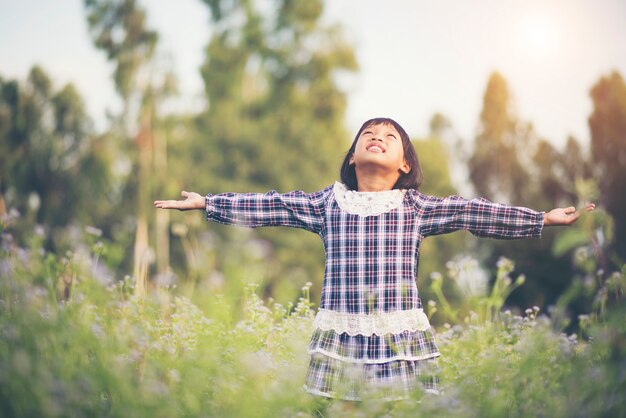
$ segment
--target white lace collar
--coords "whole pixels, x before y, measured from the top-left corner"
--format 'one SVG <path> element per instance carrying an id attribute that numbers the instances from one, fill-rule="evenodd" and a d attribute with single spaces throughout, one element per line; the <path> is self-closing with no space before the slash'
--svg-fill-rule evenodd
<path id="1" fill-rule="evenodd" d="M 342 183 L 335 182 L 333 189 L 336 200 L 340 208 L 352 214 L 356 214 L 363 217 L 372 216 L 376 216 L 388 212 L 401 206 L 404 198 L 404 191 L 397 189 L 387 191 L 373 192 L 361 192 L 350 190 Z"/>

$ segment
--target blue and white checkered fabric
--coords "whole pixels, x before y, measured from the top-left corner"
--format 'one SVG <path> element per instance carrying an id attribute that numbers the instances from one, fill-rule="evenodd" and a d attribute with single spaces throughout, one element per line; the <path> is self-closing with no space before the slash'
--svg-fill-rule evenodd
<path id="1" fill-rule="evenodd" d="M 357 364 L 338 360 L 318 354 L 312 354 L 304 387 L 311 394 L 348 400 L 376 399 L 383 400 L 407 399 L 414 391 L 423 391 L 429 393 L 438 393 L 438 381 L 436 360 L 406 361 L 399 360 L 378 364 Z"/>
<path id="2" fill-rule="evenodd" d="M 504 239 L 540 237 L 543 226 L 543 213 L 520 207 L 514 207 L 493 203 L 481 198 L 469 200 L 456 196 L 442 198 L 426 195 L 416 190 L 406 190 L 400 206 L 373 216 L 364 216 L 344 210 L 336 198 L 337 184 L 311 194 L 298 191 L 283 194 L 273 191 L 263 194 L 242 194 L 226 193 L 206 196 L 207 220 L 250 227 L 279 226 L 302 228 L 318 234 L 322 238 L 326 254 L 325 274 L 321 297 L 320 308 L 332 311 L 361 315 L 381 314 L 404 310 L 418 309 L 422 307 L 416 284 L 416 279 L 420 244 L 425 237 L 466 229 L 476 236 Z M 311 393 L 348 399 L 359 399 L 357 388 L 392 386 L 404 390 L 406 395 L 421 378 L 422 363 L 439 355 L 431 330 L 406 330 L 398 334 L 349 335 L 343 330 L 318 331 L 314 332 L 309 348 L 312 358 L 306 387 Z M 348 395 L 340 395 L 334 385 L 345 384 L 346 376 L 350 377 Z M 350 376 L 366 376 L 360 385 Z M 427 390 L 435 387 L 434 380 L 430 380 Z"/>

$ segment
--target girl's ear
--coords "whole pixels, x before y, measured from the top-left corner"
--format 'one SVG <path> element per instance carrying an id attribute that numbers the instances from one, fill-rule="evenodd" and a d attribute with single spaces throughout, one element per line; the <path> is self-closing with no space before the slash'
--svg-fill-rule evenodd
<path id="1" fill-rule="evenodd" d="M 353 153 L 350 157 L 348 164 L 350 165 L 354 165 L 354 155 Z"/>
<path id="2" fill-rule="evenodd" d="M 411 168 L 405 160 L 402 165 L 400 167 L 400 171 L 405 174 L 408 174 L 411 170 Z"/>

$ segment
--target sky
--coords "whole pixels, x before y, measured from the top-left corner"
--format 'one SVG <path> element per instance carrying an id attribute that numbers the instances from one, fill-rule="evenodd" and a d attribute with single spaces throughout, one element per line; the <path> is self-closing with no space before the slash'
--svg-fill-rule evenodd
<path id="1" fill-rule="evenodd" d="M 585 145 L 589 140 L 588 118 L 592 110 L 589 90 L 599 78 L 616 70 L 626 77 L 626 0 L 478 0 L 474 1 L 452 0 L 326 0 L 323 20 L 327 24 L 338 24 L 343 27 L 345 38 L 354 46 L 360 68 L 357 73 L 338 79 L 348 98 L 346 126 L 355 132 L 363 121 L 376 116 L 394 117 L 414 138 L 428 135 L 430 119 L 435 112 L 444 113 L 462 139 L 471 140 L 477 133 L 483 96 L 489 75 L 498 70 L 509 83 L 514 111 L 519 118 L 533 123 L 537 133 L 559 147 L 571 134 Z M 0 76 L 6 79 L 24 79 L 33 65 L 42 65 L 58 88 L 68 82 L 75 83 L 98 130 L 106 128 L 106 109 L 115 112 L 122 108 L 111 78 L 113 67 L 91 43 L 81 0 L 0 0 Z M 204 59 L 204 48 L 210 36 L 208 9 L 200 0 L 139 0 L 147 9 L 149 25 L 160 33 L 159 63 L 178 74 L 180 95 L 174 108 L 181 111 L 199 109 L 204 105 L 202 81 L 198 69 Z"/>

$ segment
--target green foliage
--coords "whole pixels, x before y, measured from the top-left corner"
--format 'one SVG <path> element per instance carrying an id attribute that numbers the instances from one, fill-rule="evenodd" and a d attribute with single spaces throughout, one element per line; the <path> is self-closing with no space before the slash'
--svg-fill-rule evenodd
<path id="1" fill-rule="evenodd" d="M 594 104 L 594 108 L 589 120 L 591 132 L 591 149 L 594 168 L 594 174 L 602 193 L 601 202 L 605 206 L 608 213 L 615 219 L 615 240 L 613 248 L 621 260 L 626 259 L 626 198 L 623 193 L 626 188 L 626 83 L 620 73 L 614 72 L 612 74 L 602 77 L 592 88 L 590 94 Z"/>
<path id="2" fill-rule="evenodd" d="M 496 201 L 506 202 L 512 204 L 520 204 L 524 199 L 528 190 L 528 171 L 522 159 L 524 153 L 519 151 L 528 149 L 532 132 L 527 127 L 517 122 L 510 110 L 510 95 L 506 81 L 503 76 L 496 72 L 491 75 L 483 99 L 483 108 L 480 116 L 481 130 L 475 141 L 474 153 L 469 160 L 470 178 L 480 196 Z"/>
<path id="3" fill-rule="evenodd" d="M 159 288 L 145 300 L 134 296 L 134 283 L 129 277 L 117 282 L 98 281 L 88 272 L 96 261 L 97 253 L 38 256 L 41 250 L 35 245 L 29 248 L 16 248 L 4 234 L 1 260 L 4 279 L 0 288 L 0 327 L 3 337 L 0 347 L 1 385 L 0 393 L 2 416 L 186 416 L 207 413 L 211 416 L 269 416 L 268 406 L 242 401 L 241 396 L 247 393 L 258 395 L 258 382 L 269 394 L 274 386 L 281 388 L 299 386 L 306 362 L 300 357 L 297 367 L 275 376 L 283 362 L 292 362 L 294 354 L 302 349 L 309 331 L 310 319 L 301 320 L 311 313 L 305 299 L 292 311 L 278 305 L 269 310 L 250 289 L 244 307 L 245 319 L 232 324 L 228 301 L 215 298 L 205 306 L 212 314 L 210 318 L 186 298 L 175 295 L 169 288 Z M 276 402 L 298 401 L 289 408 L 308 402 L 303 395 L 276 393 Z"/>
<path id="4" fill-rule="evenodd" d="M 336 83 L 338 75 L 356 70 L 355 55 L 338 28 L 321 26 L 322 1 L 205 0 L 211 11 L 211 35 L 202 69 L 208 106 L 202 113 L 164 117 L 160 103 L 173 92 L 172 79 L 165 73 L 147 75 L 159 36 L 146 26 L 145 12 L 136 1 L 84 1 L 93 42 L 116 64 L 114 79 L 126 108 L 101 135 L 94 134 L 80 95 L 71 84 L 57 89 L 41 67 L 33 68 L 26 81 L 0 79 L 0 416 L 433 416 L 485 417 L 518 416 L 620 416 L 626 413 L 624 298 L 626 270 L 613 271 L 623 257 L 623 184 L 624 80 L 616 73 L 601 79 L 591 92 L 595 110 L 591 117 L 593 170 L 578 142 L 570 137 L 564 150 L 557 150 L 509 112 L 509 92 L 503 77 L 494 74 L 487 88 L 475 153 L 470 162 L 471 177 L 482 196 L 545 209 L 594 199 L 607 207 L 565 232 L 545 231 L 543 240 L 491 247 L 492 282 L 473 257 L 454 257 L 476 242 L 466 235 L 429 238 L 421 248 L 420 290 L 434 324 L 438 324 L 443 394 L 432 398 L 417 392 L 410 401 L 391 404 L 362 403 L 349 406 L 312 399 L 300 389 L 307 364 L 306 343 L 311 331 L 311 295 L 319 294 L 324 252 L 317 236 L 301 231 L 252 231 L 204 224 L 201 215 L 171 213 L 171 219 L 149 215 L 150 196 L 175 198 L 181 189 L 215 193 L 220 191 L 317 190 L 334 181 L 350 136 L 343 126 L 346 98 Z M 448 153 L 434 128 L 432 137 L 416 143 L 426 176 L 423 192 L 443 196 L 452 194 Z M 137 297 L 136 276 L 115 280 L 131 269 L 133 241 L 138 220 L 146 226 L 159 266 L 145 297 Z M 554 304 L 549 317 L 532 307 L 523 317 L 502 308 Z M 509 261 L 496 262 L 503 254 L 514 260 L 529 279 L 524 283 Z M 301 291 L 304 295 L 296 305 L 265 302 L 257 293 L 283 301 L 295 300 Z M 577 330 L 579 336 L 561 334 L 564 328 Z M 588 179 L 594 173 L 600 191 Z M 605 250 L 614 241 L 615 255 Z"/>
<path id="5" fill-rule="evenodd" d="M 580 335 L 564 335 L 555 321 L 531 308 L 522 316 L 499 310 L 516 283 L 507 280 L 513 267 L 507 260 L 498 264 L 498 284 L 488 296 L 475 296 L 465 317 L 461 306 L 448 306 L 459 320 L 441 327 L 436 337 L 443 356 L 438 363 L 442 392 L 438 397 L 416 392 L 410 400 L 388 403 L 369 402 L 351 403 L 325 401 L 307 395 L 301 387 L 307 367 L 306 343 L 312 330 L 312 312 L 307 283 L 296 306 L 266 303 L 257 295 L 257 285 L 247 285 L 242 305 L 238 309 L 226 294 L 191 294 L 187 297 L 170 285 L 156 287 L 144 297 L 135 296 L 134 281 L 127 277 L 121 280 L 106 280 L 92 274 L 102 253 L 108 251 L 96 230 L 89 230 L 88 252 L 72 252 L 59 256 L 46 252 L 39 246 L 45 237 L 37 234 L 28 247 L 17 247 L 9 233 L 17 221 L 4 219 L 0 250 L 0 334 L 0 412 L 2 416 L 77 417 L 173 417 L 204 416 L 246 417 L 381 416 L 521 417 L 538 415 L 594 417 L 623 415 L 626 410 L 625 382 L 626 331 L 622 299 L 626 289 L 625 272 L 614 272 L 603 281 L 604 305 L 583 318 Z"/>
<path id="6" fill-rule="evenodd" d="M 145 11 L 137 5 L 136 0 L 116 0 L 110 1 L 84 0 L 84 6 L 87 13 L 88 25 L 96 47 L 105 51 L 108 59 L 116 62 L 114 77 L 116 87 L 121 96 L 126 100 L 132 93 L 136 87 L 136 75 L 141 65 L 151 58 L 154 53 L 158 37 L 157 33 L 146 28 L 145 23 L 146 18 Z"/>
<path id="7" fill-rule="evenodd" d="M 157 67 L 153 59 L 158 39 L 157 33 L 147 27 L 145 9 L 134 0 L 85 0 L 84 4 L 91 36 L 95 46 L 105 52 L 109 61 L 115 63 L 114 79 L 117 90 L 122 99 L 124 107 L 118 118 L 113 120 L 109 134 L 115 133 L 122 138 L 124 148 L 128 151 L 126 160 L 120 160 L 129 164 L 134 175 L 127 177 L 122 194 L 124 207 L 135 212 L 133 229 L 135 234 L 132 261 L 134 265 L 133 276 L 141 283 L 145 283 L 149 272 L 163 273 L 170 270 L 169 252 L 168 215 L 163 213 L 156 214 L 149 208 L 155 192 L 162 190 L 167 172 L 167 151 L 164 121 L 160 107 L 163 101 L 175 92 L 175 80 L 172 74 Z M 143 292 L 143 286 L 138 286 L 138 292 Z M 133 147 L 127 143 L 133 138 Z M 130 254 L 125 262 L 130 262 Z"/>
<path id="8" fill-rule="evenodd" d="M 26 82 L 15 80 L 0 80 L 0 215 L 6 215 L 6 207 L 19 211 L 28 221 L 27 225 L 42 224 L 49 232 L 48 248 L 63 248 L 70 225 L 94 224 L 96 218 L 100 221 L 110 208 L 106 197 L 112 192 L 111 162 L 108 145 L 94 135 L 80 95 L 71 83 L 57 90 L 41 67 L 33 67 Z M 27 238 L 20 233 L 18 238 Z"/>
<path id="9" fill-rule="evenodd" d="M 475 148 L 469 161 L 470 177 L 478 195 L 500 203 L 511 204 L 547 211 L 557 207 L 575 206 L 580 208 L 590 201 L 599 203 L 597 194 L 588 193 L 593 186 L 591 165 L 582 151 L 579 143 L 570 136 L 564 149 L 558 150 L 546 140 L 539 138 L 530 124 L 522 121 L 511 110 L 510 94 L 506 81 L 502 75 L 494 73 L 490 78 L 485 92 L 481 117 L 481 130 L 475 140 Z M 519 306 L 537 305 L 544 307 L 556 302 L 560 294 L 569 287 L 577 269 L 572 261 L 574 248 L 594 242 L 596 251 L 606 252 L 606 240 L 611 234 L 611 221 L 599 212 L 596 218 L 595 229 L 578 225 L 567 231 L 551 228 L 544 229 L 541 240 L 528 240 L 512 242 L 502 242 L 483 240 L 478 243 L 478 248 L 487 254 L 487 264 L 491 264 L 501 256 L 516 259 L 519 271 L 535 279 L 512 295 L 513 302 Z M 588 301 L 582 300 L 571 300 L 575 314 L 589 310 Z M 602 239 L 597 239 L 598 231 L 602 231 Z"/>
<path id="10" fill-rule="evenodd" d="M 496 322 L 500 312 L 511 293 L 525 282 L 525 276 L 518 276 L 514 281 L 511 277 L 514 267 L 514 262 L 502 257 L 497 263 L 496 278 L 489 292 L 487 288 L 487 278 L 478 268 L 478 263 L 469 257 L 458 261 L 448 263 L 448 276 L 453 286 L 460 290 L 463 296 L 459 302 L 451 303 L 443 290 L 444 276 L 439 273 L 433 273 L 430 285 L 430 289 L 436 300 L 429 300 L 429 318 L 434 316 L 435 322 L 441 323 L 477 322 L 482 324 Z M 437 300 L 442 309 L 437 309 Z"/>
<path id="11" fill-rule="evenodd" d="M 206 110 L 191 120 L 186 135 L 175 142 L 171 141 L 168 150 L 171 176 L 177 179 L 180 187 L 187 187 L 202 193 L 288 191 L 297 189 L 311 192 L 322 189 L 337 179 L 342 156 L 349 146 L 350 134 L 344 130 L 346 99 L 336 82 L 337 74 L 355 71 L 356 63 L 352 48 L 346 44 L 337 28 L 324 26 L 320 21 L 324 3 L 317 1 L 274 1 L 267 4 L 257 1 L 205 1 L 211 12 L 211 36 L 206 49 L 206 59 L 201 69 L 208 105 Z M 283 300 L 293 300 L 301 286 L 308 281 L 315 281 L 314 293 L 319 291 L 323 274 L 324 256 L 319 237 L 303 231 L 264 228 L 251 233 L 248 238 L 265 241 L 268 250 L 265 292 Z M 240 233 L 232 228 L 210 225 L 220 243 L 215 246 L 221 260 L 226 256 L 224 248 L 232 248 Z"/>
<path id="12" fill-rule="evenodd" d="M 420 189 L 422 193 L 438 196 L 446 196 L 458 194 L 452 183 L 450 176 L 449 157 L 450 153 L 448 147 L 437 133 L 433 132 L 429 138 L 412 141 L 417 151 L 424 176 L 424 181 Z M 418 280 L 422 300 L 432 297 L 429 286 L 431 275 L 436 272 L 445 271 L 447 262 L 463 253 L 467 247 L 468 233 L 458 233 L 453 235 L 445 235 L 430 237 L 422 242 L 419 249 L 420 253 Z M 453 289 L 446 288 L 445 292 L 456 301 L 461 295 L 455 294 Z"/>
<path id="13" fill-rule="evenodd" d="M 207 57 L 202 69 L 209 106 L 206 114 L 201 116 L 198 149 L 211 173 L 209 177 L 211 189 L 222 186 L 229 191 L 239 188 L 255 191 L 271 187 L 280 190 L 291 190 L 297 187 L 307 190 L 317 189 L 335 178 L 334 173 L 338 171 L 337 157 L 348 143 L 343 126 L 345 98 L 333 79 L 338 71 L 352 71 L 357 67 L 352 50 L 345 45 L 338 30 L 324 27 L 319 23 L 322 7 L 318 1 L 277 1 L 272 15 L 252 1 L 240 2 L 210 2 L 215 30 L 207 48 Z"/>

